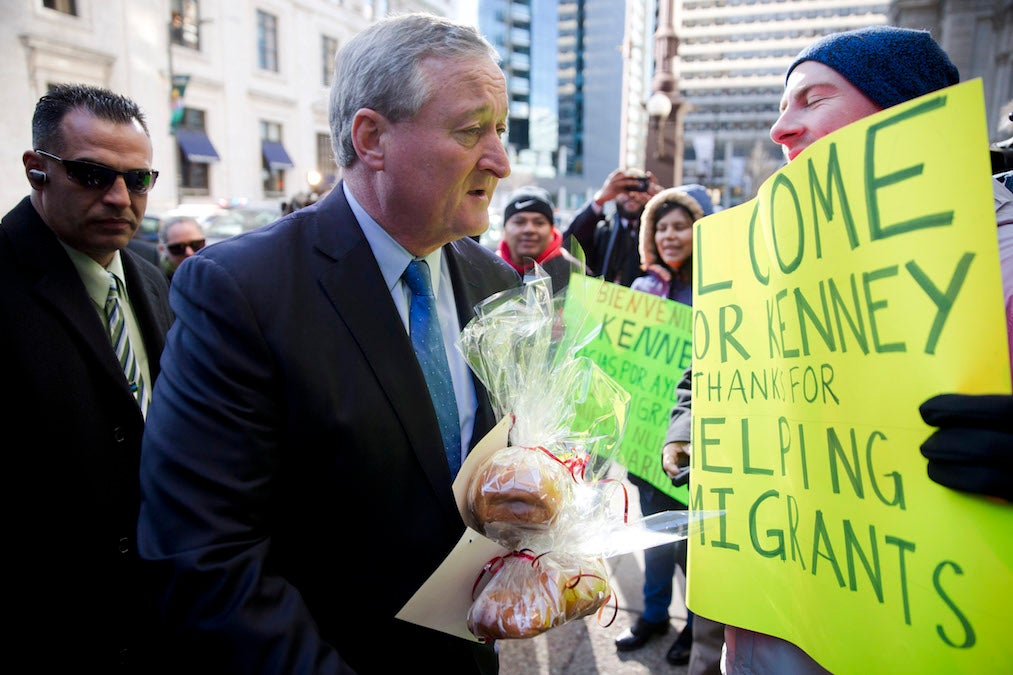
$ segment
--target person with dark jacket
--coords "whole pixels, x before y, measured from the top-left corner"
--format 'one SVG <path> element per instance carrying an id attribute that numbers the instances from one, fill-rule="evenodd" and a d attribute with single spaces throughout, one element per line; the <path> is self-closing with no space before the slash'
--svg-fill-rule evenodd
<path id="1" fill-rule="evenodd" d="M 703 185 L 690 184 L 661 190 L 648 201 L 641 216 L 639 250 L 644 274 L 633 281 L 631 289 L 667 298 L 691 306 L 693 298 L 692 279 L 693 227 L 697 220 L 713 213 L 713 203 Z M 644 552 L 645 563 L 643 592 L 644 611 L 634 624 L 617 638 L 615 643 L 618 651 L 630 651 L 639 649 L 655 636 L 667 633 L 670 625 L 669 609 L 673 594 L 673 579 L 677 564 L 686 572 L 686 541 L 647 548 Z M 647 516 L 666 511 L 686 509 L 686 505 L 679 502 L 631 471 L 628 479 L 637 489 L 642 515 Z M 666 653 L 666 660 L 674 666 L 689 663 L 693 654 L 696 617 L 687 608 L 687 622 Z M 717 665 L 719 654 L 711 657 L 711 662 Z"/>
<path id="2" fill-rule="evenodd" d="M 454 674 L 497 672 L 495 645 L 465 640 L 398 619 L 397 614 L 454 548 L 466 530 L 451 487 L 465 455 L 497 422 L 488 394 L 454 345 L 481 301 L 522 282 L 512 268 L 472 238 L 488 229 L 490 196 L 511 168 L 501 137 L 507 127 L 508 95 L 495 50 L 474 28 L 427 14 L 402 14 L 375 22 L 343 45 L 331 94 L 331 136 L 344 179 L 322 199 L 273 223 L 204 248 L 181 265 L 173 277 L 171 297 L 177 320 L 169 333 L 154 405 L 145 433 L 140 472 L 143 499 L 138 529 L 141 556 L 149 562 L 179 672 L 265 674 L 410 673 L 427 667 Z"/>
<path id="3" fill-rule="evenodd" d="M 617 169 L 608 176 L 591 201 L 581 208 L 563 231 L 564 247 L 572 237 L 578 242 L 584 251 L 589 274 L 603 278 L 607 281 L 628 287 L 642 273 L 640 256 L 638 251 L 640 218 L 646 202 L 662 188 L 654 179 L 653 174 L 633 169 Z"/>
<path id="4" fill-rule="evenodd" d="M 5 609 L 11 619 L 5 632 L 9 651 L 19 653 L 30 671 L 45 672 L 160 673 L 155 605 L 146 594 L 134 536 L 140 499 L 137 475 L 143 430 L 166 333 L 172 321 L 166 281 L 158 269 L 128 248 L 143 216 L 157 173 L 151 169 L 152 147 L 144 116 L 135 102 L 107 90 L 75 83 L 55 86 L 36 103 L 31 147 L 22 157 L 31 193 L 2 218 L 0 231 L 0 349 L 7 359 L 0 403 L 0 421 L 4 428 L 5 485 L 3 491 L 7 539 Z"/>
<path id="5" fill-rule="evenodd" d="M 170 283 L 175 272 L 184 260 L 192 256 L 206 245 L 206 238 L 202 227 L 195 218 L 184 216 L 165 219 L 160 225 L 158 236 L 159 265 Z"/>

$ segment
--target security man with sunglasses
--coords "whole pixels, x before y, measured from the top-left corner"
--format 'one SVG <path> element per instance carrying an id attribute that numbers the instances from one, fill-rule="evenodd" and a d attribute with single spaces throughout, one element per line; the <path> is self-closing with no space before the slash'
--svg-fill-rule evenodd
<path id="1" fill-rule="evenodd" d="M 166 333 L 173 320 L 166 279 L 158 268 L 126 248 L 146 211 L 147 195 L 159 174 L 152 169 L 152 146 L 144 117 L 136 103 L 107 90 L 83 85 L 56 85 L 36 103 L 31 147 L 22 157 L 31 193 L 3 217 L 0 226 L 0 351 L 5 359 L 0 387 L 0 425 L 3 429 L 3 489 L 7 576 L 3 608 L 9 619 L 5 643 L 30 661 L 29 671 L 48 672 L 158 673 L 160 659 L 153 658 L 155 615 L 143 589 L 135 539 L 139 499 L 138 470 L 142 433 Z"/>
<path id="2" fill-rule="evenodd" d="M 204 247 L 206 242 L 202 227 L 194 218 L 182 216 L 176 218 L 172 218 L 162 222 L 159 231 L 159 243 L 160 265 L 170 283 L 173 275 L 182 262 Z"/>

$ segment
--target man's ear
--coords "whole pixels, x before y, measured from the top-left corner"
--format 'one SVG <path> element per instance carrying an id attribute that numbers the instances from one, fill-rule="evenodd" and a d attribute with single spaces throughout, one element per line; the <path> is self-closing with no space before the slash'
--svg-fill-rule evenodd
<path id="1" fill-rule="evenodd" d="M 385 157 L 385 149 L 383 143 L 383 137 L 389 126 L 389 122 L 383 115 L 369 108 L 362 108 L 355 114 L 352 124 L 352 141 L 358 157 L 361 161 L 374 171 L 383 170 Z"/>

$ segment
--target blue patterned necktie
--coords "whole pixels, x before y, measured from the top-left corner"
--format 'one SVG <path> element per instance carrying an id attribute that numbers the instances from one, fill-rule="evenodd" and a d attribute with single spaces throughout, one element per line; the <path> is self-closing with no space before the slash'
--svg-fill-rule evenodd
<path id="1" fill-rule="evenodd" d="M 434 407 L 436 411 L 452 478 L 456 476 L 461 466 L 461 438 L 459 416 L 448 362 L 440 327 L 428 264 L 423 260 L 411 260 L 403 276 L 404 280 L 412 293 L 409 316 L 409 333 L 420 365 L 423 371 Z"/>
<path id="2" fill-rule="evenodd" d="M 121 303 L 118 279 L 112 273 L 108 273 L 110 285 L 105 305 L 105 312 L 110 338 L 117 357 L 120 363 L 129 386 L 143 414 L 146 414 L 148 403 L 148 394 L 131 346 Z"/>

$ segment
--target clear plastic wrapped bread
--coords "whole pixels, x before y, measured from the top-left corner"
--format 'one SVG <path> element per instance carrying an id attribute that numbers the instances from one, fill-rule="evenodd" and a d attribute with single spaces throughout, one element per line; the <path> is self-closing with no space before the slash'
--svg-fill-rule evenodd
<path id="1" fill-rule="evenodd" d="M 532 278 L 522 286 L 488 298 L 476 307 L 476 316 L 462 332 L 457 344 L 476 377 L 485 387 L 499 422 L 469 453 L 452 485 L 457 508 L 468 527 L 453 551 L 397 615 L 402 619 L 469 640 L 527 639 L 597 611 L 599 623 L 608 625 L 618 609 L 610 587 L 607 562 L 611 557 L 686 538 L 690 523 L 721 512 L 667 511 L 629 523 L 629 496 L 621 471 L 611 472 L 621 442 L 631 396 L 594 361 L 578 353 L 601 334 L 602 326 L 576 303 L 564 313 L 565 294 L 553 295 L 549 277 L 535 264 Z M 586 279 L 590 286 L 602 280 Z"/>
<path id="2" fill-rule="evenodd" d="M 501 449 L 484 460 L 477 469 L 470 483 L 465 514 L 466 524 L 473 529 L 514 549 L 539 534 L 546 534 L 557 523 L 564 508 L 572 499 L 573 483 L 568 468 L 549 452 L 523 447 L 510 446 Z"/>
<path id="3" fill-rule="evenodd" d="M 548 553 L 537 556 L 528 551 L 519 551 L 496 559 L 486 566 L 486 578 L 468 613 L 468 628 L 477 637 L 488 640 L 530 638 L 570 621 L 592 614 L 602 607 L 611 594 L 604 561 L 600 558 L 584 558 Z"/>
<path id="4" fill-rule="evenodd" d="M 487 582 L 475 595 L 468 617 L 469 630 L 480 639 L 527 638 L 600 609 L 610 595 L 600 535 L 625 517 L 623 508 L 616 508 L 615 494 L 625 488 L 605 478 L 622 436 L 630 396 L 593 361 L 576 353 L 599 333 L 600 324 L 562 325 L 563 294 L 553 295 L 549 278 L 536 266 L 534 278 L 521 287 L 490 298 L 476 308 L 476 316 L 463 331 L 458 344 L 469 365 L 488 390 L 496 414 L 512 418 L 508 444 L 479 456 L 469 456 L 458 479 L 460 485 L 459 504 L 466 525 L 514 552 L 525 551 L 525 555 L 507 556 L 492 573 L 488 566 L 478 574 Z"/>

